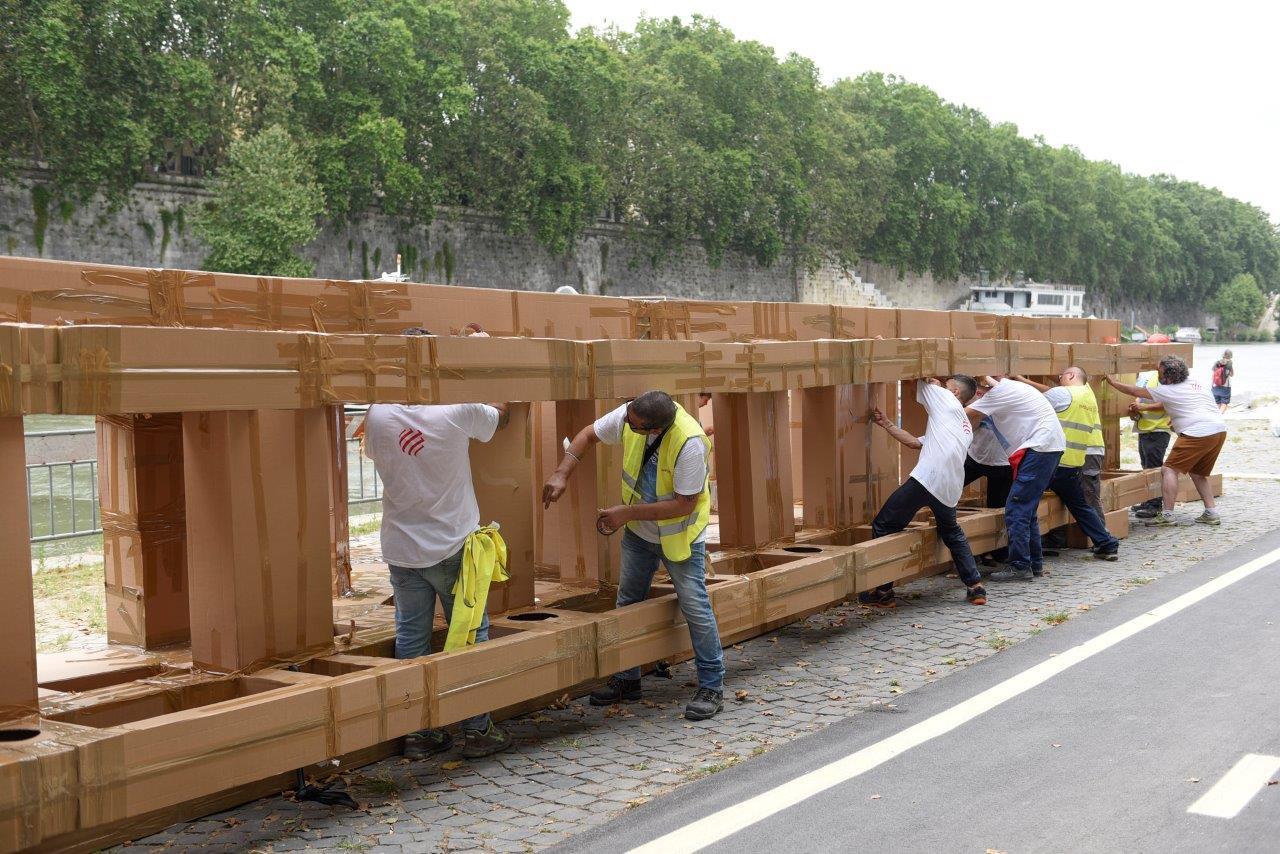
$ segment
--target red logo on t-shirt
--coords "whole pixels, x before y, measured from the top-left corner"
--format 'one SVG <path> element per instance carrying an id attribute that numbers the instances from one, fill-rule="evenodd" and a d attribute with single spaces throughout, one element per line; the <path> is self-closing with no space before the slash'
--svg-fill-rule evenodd
<path id="1" fill-rule="evenodd" d="M 425 439 L 423 433 L 418 430 L 410 428 L 406 428 L 399 434 L 399 446 L 403 452 L 411 456 L 415 456 L 421 451 L 425 444 Z"/>

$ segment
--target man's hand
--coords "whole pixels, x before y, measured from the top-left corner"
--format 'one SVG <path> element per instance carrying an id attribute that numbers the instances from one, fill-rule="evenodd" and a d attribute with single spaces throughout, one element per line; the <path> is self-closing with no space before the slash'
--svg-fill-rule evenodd
<path id="1" fill-rule="evenodd" d="M 934 377 L 927 377 L 926 382 L 930 385 L 940 387 L 943 385 L 941 381 Z"/>
<path id="2" fill-rule="evenodd" d="M 599 511 L 597 522 L 597 528 L 600 533 L 610 535 L 625 525 L 630 519 L 630 508 L 626 505 L 617 505 Z"/>
<path id="3" fill-rule="evenodd" d="M 873 423 L 887 430 L 891 423 L 879 408 L 873 408 L 870 412 L 870 417 Z"/>
<path id="4" fill-rule="evenodd" d="M 557 471 L 550 476 L 545 484 L 543 489 L 542 498 L 544 509 L 548 509 L 552 503 L 556 502 L 563 494 L 567 486 L 567 480 L 565 476 Z"/>

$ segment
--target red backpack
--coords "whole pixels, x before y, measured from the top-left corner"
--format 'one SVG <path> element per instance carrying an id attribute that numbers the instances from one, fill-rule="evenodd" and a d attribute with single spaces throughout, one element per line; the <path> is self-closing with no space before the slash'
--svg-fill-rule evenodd
<path id="1" fill-rule="evenodd" d="M 1212 377 L 1212 382 L 1215 387 L 1226 387 L 1228 375 L 1226 363 L 1221 362 L 1217 362 L 1214 367 Z"/>

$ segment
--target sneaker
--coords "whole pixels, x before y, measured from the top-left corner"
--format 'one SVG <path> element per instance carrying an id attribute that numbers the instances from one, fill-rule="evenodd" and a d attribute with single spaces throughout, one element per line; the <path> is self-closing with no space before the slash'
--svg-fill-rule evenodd
<path id="1" fill-rule="evenodd" d="M 590 694 L 589 701 L 592 706 L 608 706 L 623 702 L 635 702 L 641 700 L 641 679 L 625 679 L 615 675 L 609 679 L 605 686 L 597 689 Z"/>
<path id="2" fill-rule="evenodd" d="M 1093 556 L 1097 559 L 1110 562 L 1114 562 L 1118 561 L 1118 546 L 1111 550 L 1095 549 L 1093 552 Z"/>
<path id="3" fill-rule="evenodd" d="M 513 743 L 509 735 L 490 720 L 489 728 L 483 731 L 475 730 L 463 730 L 464 744 L 461 752 L 464 757 L 471 759 L 481 758 L 501 752 L 510 748 Z"/>
<path id="4" fill-rule="evenodd" d="M 1219 514 L 1215 512 L 1211 513 L 1206 510 L 1194 520 L 1197 523 L 1213 526 L 1218 526 L 1222 523 Z"/>
<path id="5" fill-rule="evenodd" d="M 1011 566 L 1002 571 L 993 573 L 989 579 L 996 582 L 1031 581 L 1035 577 L 1031 568 L 1020 568 Z"/>
<path id="6" fill-rule="evenodd" d="M 966 598 L 969 603 L 975 605 L 985 605 L 987 602 L 987 595 L 985 590 L 980 583 L 968 588 L 966 594 Z"/>
<path id="7" fill-rule="evenodd" d="M 1135 517 L 1142 519 L 1151 519 L 1158 515 L 1159 511 L 1148 507 L 1143 506 L 1135 511 Z"/>
<path id="8" fill-rule="evenodd" d="M 896 597 L 893 589 L 885 590 L 881 590 L 878 588 L 860 593 L 859 592 L 858 598 L 859 604 L 870 607 L 891 608 L 896 608 Z"/>
<path id="9" fill-rule="evenodd" d="M 686 719 L 696 721 L 706 720 L 714 716 L 723 709 L 723 696 L 721 692 L 708 688 L 699 688 L 684 710 Z"/>
<path id="10" fill-rule="evenodd" d="M 1173 517 L 1172 513 L 1163 512 L 1146 521 L 1146 526 L 1151 527 L 1161 527 L 1174 526 L 1177 524 Z"/>
<path id="11" fill-rule="evenodd" d="M 1034 566 L 1031 568 L 1032 576 L 1036 578 L 1042 577 L 1045 573 L 1043 565 L 1038 566 Z"/>
<path id="12" fill-rule="evenodd" d="M 410 733 L 406 737 L 402 756 L 411 760 L 418 760 L 447 751 L 452 748 L 454 741 L 453 737 L 443 729 L 428 729 Z"/>

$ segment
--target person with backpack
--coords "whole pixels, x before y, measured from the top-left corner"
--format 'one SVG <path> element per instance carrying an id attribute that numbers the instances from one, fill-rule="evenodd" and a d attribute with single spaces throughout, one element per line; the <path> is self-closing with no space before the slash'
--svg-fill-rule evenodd
<path id="1" fill-rule="evenodd" d="M 1232 350 L 1225 349 L 1221 358 L 1215 363 L 1212 370 L 1212 394 L 1214 401 L 1218 406 L 1220 413 L 1225 413 L 1230 404 L 1231 396 L 1231 384 L 1234 373 Z"/>

